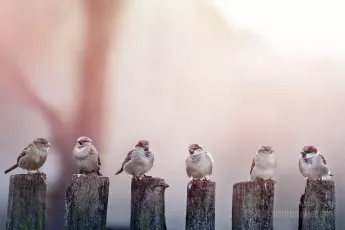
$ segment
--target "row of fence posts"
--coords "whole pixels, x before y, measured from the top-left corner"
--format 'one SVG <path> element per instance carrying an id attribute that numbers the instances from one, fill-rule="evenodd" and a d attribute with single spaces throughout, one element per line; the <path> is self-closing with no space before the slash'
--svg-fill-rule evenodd
<path id="1" fill-rule="evenodd" d="M 105 230 L 107 212 L 109 188 L 109 178 L 105 177 L 73 175 L 66 192 L 65 209 L 65 230 Z M 46 174 L 40 174 L 29 175 L 24 174 L 10 176 L 7 224 L 6 230 L 45 230 L 46 190 Z M 255 182 L 244 182 L 236 183 L 233 187 L 232 216 L 232 230 L 273 230 L 274 181 L 257 181 Z M 165 218 L 165 189 L 170 186 L 162 178 L 145 177 L 141 180 L 132 179 L 131 188 L 131 206 L 130 229 L 137 230 L 167 230 Z M 307 181 L 305 192 L 301 197 L 299 209 L 299 230 L 335 230 L 335 194 L 333 181 Z M 186 230 L 212 230 L 217 229 L 215 225 L 215 195 L 216 183 L 211 181 L 195 181 L 187 185 Z"/>

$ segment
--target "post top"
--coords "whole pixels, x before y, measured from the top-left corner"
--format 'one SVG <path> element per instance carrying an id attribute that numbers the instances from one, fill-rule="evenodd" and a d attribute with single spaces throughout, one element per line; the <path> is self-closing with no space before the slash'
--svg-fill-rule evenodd
<path id="1" fill-rule="evenodd" d="M 139 186 L 147 186 L 149 185 L 155 187 L 163 187 L 164 189 L 169 187 L 170 186 L 166 183 L 165 179 L 156 177 L 146 176 L 148 177 L 143 177 L 143 178 L 139 180 L 134 177 L 132 179 L 132 186 L 136 187 Z"/>
<path id="2" fill-rule="evenodd" d="M 199 186 L 215 186 L 216 184 L 216 182 L 215 181 L 207 180 L 193 180 L 189 181 L 188 185 L 191 184 Z"/>
<path id="3" fill-rule="evenodd" d="M 248 181 L 238 182 L 233 185 L 233 187 L 236 187 L 241 185 L 244 186 L 252 186 L 259 185 L 263 185 L 267 184 L 265 185 L 271 184 L 273 185 L 277 182 L 273 180 L 258 180 L 256 181 Z"/>
<path id="4" fill-rule="evenodd" d="M 330 189 L 334 189 L 334 181 L 332 180 L 307 180 L 306 184 L 306 188 L 310 188 L 314 190 L 317 189 L 325 190 Z"/>
<path id="5" fill-rule="evenodd" d="M 10 179 L 32 179 L 37 178 L 46 179 L 46 174 L 44 173 L 35 173 L 33 174 L 15 174 L 10 176 Z"/>
<path id="6" fill-rule="evenodd" d="M 96 179 L 109 180 L 109 178 L 105 176 L 92 175 L 78 174 L 72 174 L 72 180 L 75 179 L 83 180 L 84 179 Z"/>

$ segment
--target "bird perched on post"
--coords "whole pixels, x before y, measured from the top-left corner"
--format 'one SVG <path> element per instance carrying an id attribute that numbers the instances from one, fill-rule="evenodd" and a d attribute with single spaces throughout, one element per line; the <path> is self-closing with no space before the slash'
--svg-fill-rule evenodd
<path id="1" fill-rule="evenodd" d="M 320 154 L 319 154 L 317 149 L 313 146 L 306 146 L 302 149 L 302 153 L 301 151 L 302 156 L 299 161 L 299 168 L 302 175 L 306 178 L 311 180 L 315 180 L 330 179 L 331 176 L 333 176 L 331 172 L 327 166 L 325 158 Z"/>
<path id="2" fill-rule="evenodd" d="M 102 176 L 101 172 L 100 174 L 100 169 L 101 163 L 99 154 L 96 148 L 93 144 L 91 139 L 85 136 L 84 136 L 77 138 L 77 142 L 73 150 L 73 158 L 75 163 L 79 170 L 80 175 L 81 174 L 90 174 L 94 173 L 100 176 Z"/>
<path id="3" fill-rule="evenodd" d="M 32 174 L 34 170 L 35 171 L 39 173 L 39 169 L 42 167 L 46 160 L 49 148 L 51 147 L 50 143 L 44 138 L 38 138 L 26 146 L 17 158 L 17 163 L 5 171 L 5 174 L 9 172 L 18 167 L 19 167 L 28 171 L 28 174 Z"/>
<path id="4" fill-rule="evenodd" d="M 122 164 L 121 169 L 114 175 L 117 175 L 124 171 L 130 175 L 140 180 L 142 177 L 146 176 L 145 174 L 153 167 L 154 159 L 154 155 L 150 148 L 150 143 L 146 140 L 140 140 L 135 146 L 135 148 L 129 152 L 128 153 L 125 159 Z"/>
<path id="5" fill-rule="evenodd" d="M 191 144 L 189 147 L 189 154 L 186 158 L 186 170 L 188 177 L 192 178 L 192 180 L 198 180 L 202 179 L 209 180 L 212 174 L 212 173 L 214 162 L 212 155 L 208 152 L 204 150 L 203 149 L 200 145 L 196 144 Z"/>
<path id="6" fill-rule="evenodd" d="M 260 146 L 257 151 L 256 155 L 253 160 L 252 163 L 251 167 L 250 174 L 251 181 L 262 180 L 271 180 L 273 176 L 277 164 L 275 156 L 274 151 L 271 146 Z"/>

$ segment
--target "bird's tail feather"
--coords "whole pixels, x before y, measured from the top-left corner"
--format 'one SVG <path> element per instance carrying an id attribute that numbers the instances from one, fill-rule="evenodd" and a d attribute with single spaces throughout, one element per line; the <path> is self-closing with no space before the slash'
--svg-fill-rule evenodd
<path id="1" fill-rule="evenodd" d="M 122 168 L 117 172 L 114 174 L 116 175 L 120 174 L 123 170 L 123 168 Z"/>
<path id="2" fill-rule="evenodd" d="M 14 165 L 5 171 L 5 175 L 6 174 L 11 171 L 18 167 L 18 164 L 16 164 Z"/>

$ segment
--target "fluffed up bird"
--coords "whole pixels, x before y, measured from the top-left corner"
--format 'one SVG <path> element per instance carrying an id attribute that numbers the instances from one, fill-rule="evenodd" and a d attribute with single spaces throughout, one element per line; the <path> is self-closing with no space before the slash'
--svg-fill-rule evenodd
<path id="1" fill-rule="evenodd" d="M 204 150 L 203 149 L 200 145 L 196 144 L 191 144 L 189 147 L 189 154 L 186 158 L 186 171 L 189 178 L 192 178 L 192 180 L 201 180 L 199 179 L 209 180 L 212 174 L 213 167 L 214 165 L 214 161 L 212 155 L 208 152 Z"/>
<path id="2" fill-rule="evenodd" d="M 129 152 L 128 153 L 125 159 L 122 164 L 121 169 L 114 175 L 117 175 L 124 171 L 130 175 L 140 180 L 142 177 L 146 176 L 145 174 L 153 167 L 154 159 L 154 155 L 150 148 L 150 143 L 146 140 L 140 140 L 135 146 L 135 148 Z"/>
<path id="3" fill-rule="evenodd" d="M 271 146 L 260 146 L 257 151 L 256 155 L 253 160 L 252 163 L 251 167 L 250 174 L 251 181 L 262 180 L 271 180 L 274 174 L 275 169 L 277 165 L 276 158 L 274 152 L 274 151 Z"/>
<path id="4" fill-rule="evenodd" d="M 14 165 L 10 168 L 5 171 L 5 174 L 9 172 L 18 167 L 19 167 L 28 171 L 28 174 L 32 174 L 35 171 L 39 173 L 39 169 L 42 167 L 46 160 L 49 148 L 51 147 L 50 143 L 44 138 L 38 138 L 26 146 L 20 154 L 17 159 L 17 164 Z"/>
<path id="5" fill-rule="evenodd" d="M 299 160 L 299 168 L 302 175 L 306 178 L 311 180 L 315 180 L 332 179 L 329 177 L 333 176 L 331 172 L 327 166 L 325 158 L 320 154 L 319 154 L 317 149 L 313 146 L 305 146 L 302 150 L 301 154 L 302 154 L 301 158 Z"/>
<path id="6" fill-rule="evenodd" d="M 100 156 L 96 148 L 93 144 L 91 139 L 85 136 L 84 136 L 77 138 L 77 142 L 73 150 L 73 158 L 75 163 L 79 170 L 80 175 L 81 174 L 96 174 L 100 176 L 102 176 L 101 172 L 100 174 L 100 169 L 101 165 Z"/>

